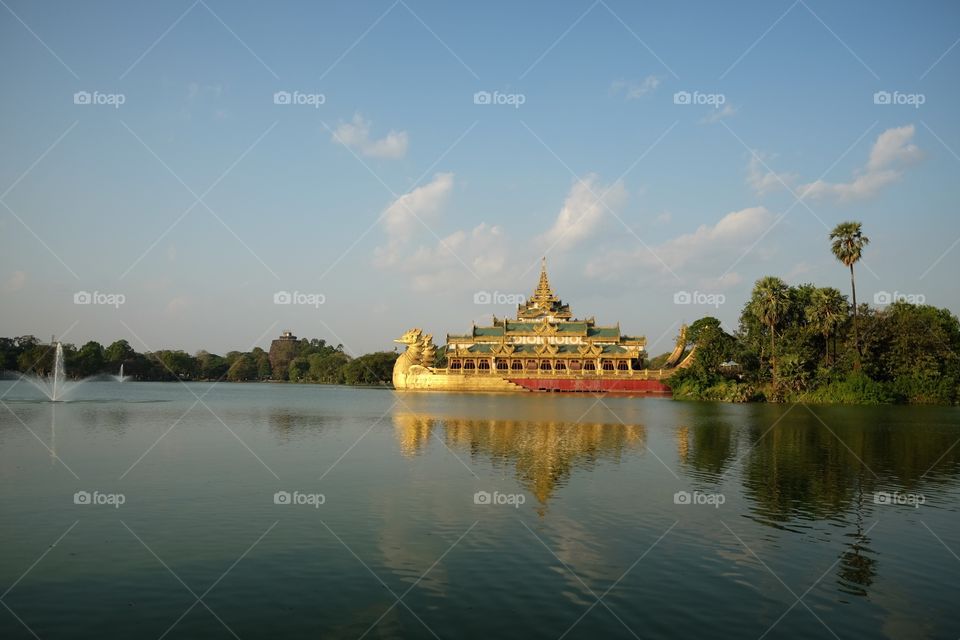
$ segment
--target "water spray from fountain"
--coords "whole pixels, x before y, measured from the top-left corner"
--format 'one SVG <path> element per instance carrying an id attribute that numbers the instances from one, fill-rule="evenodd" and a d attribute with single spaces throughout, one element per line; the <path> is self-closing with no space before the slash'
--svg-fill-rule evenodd
<path id="1" fill-rule="evenodd" d="M 57 341 L 56 346 L 54 364 L 52 378 L 52 392 L 49 398 L 54 402 L 59 401 L 60 397 L 64 391 L 66 379 L 62 342 Z"/>
<path id="2" fill-rule="evenodd" d="M 32 374 L 15 374 L 19 381 L 27 382 L 42 393 L 51 402 L 62 402 L 67 393 L 71 390 L 75 383 L 67 380 L 63 344 L 58 341 L 51 343 L 54 349 L 53 367 L 47 376 Z"/>

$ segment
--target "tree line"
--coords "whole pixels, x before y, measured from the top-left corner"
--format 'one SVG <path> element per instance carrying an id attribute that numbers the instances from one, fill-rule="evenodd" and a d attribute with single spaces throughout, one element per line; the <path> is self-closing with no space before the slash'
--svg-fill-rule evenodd
<path id="1" fill-rule="evenodd" d="M 952 404 L 960 400 L 960 322 L 949 310 L 897 301 L 880 309 L 857 303 L 854 268 L 868 243 L 859 222 L 846 222 L 837 226 L 830 235 L 832 253 L 850 272 L 852 301 L 835 288 L 803 284 L 791 287 L 778 277 L 768 276 L 757 281 L 740 315 L 738 328 L 729 333 L 715 317 L 705 317 L 692 324 L 687 333 L 690 348 L 697 348 L 692 366 L 673 375 L 669 381 L 676 397 L 736 401 L 762 400 L 855 403 L 884 403 L 897 402 Z"/>
<path id="2" fill-rule="evenodd" d="M 253 381 L 280 381 L 359 385 L 382 385 L 391 382 L 393 364 L 399 354 L 389 352 L 376 352 L 353 358 L 344 352 L 341 345 L 331 346 L 322 339 L 302 339 L 292 342 L 283 353 L 272 359 L 268 352 L 258 347 L 247 352 L 231 351 L 222 356 L 202 350 L 191 355 L 182 350 L 159 350 L 151 352 L 138 352 L 125 340 L 120 339 L 105 347 L 97 341 L 90 341 L 80 346 L 68 343 L 62 343 L 67 376 L 71 378 L 83 378 L 99 375 L 118 375 L 122 364 L 124 376 L 143 381 L 204 380 Z M 44 377 L 53 371 L 55 348 L 31 335 L 11 338 L 0 338 L 0 369 Z"/>

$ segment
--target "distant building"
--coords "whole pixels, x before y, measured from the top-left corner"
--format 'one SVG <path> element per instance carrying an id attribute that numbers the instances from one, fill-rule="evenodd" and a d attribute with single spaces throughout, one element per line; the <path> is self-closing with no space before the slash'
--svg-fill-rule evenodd
<path id="1" fill-rule="evenodd" d="M 290 362 L 296 357 L 299 346 L 299 339 L 290 331 L 285 329 L 280 336 L 272 341 L 269 353 L 269 359 L 274 379 L 286 379 Z"/>

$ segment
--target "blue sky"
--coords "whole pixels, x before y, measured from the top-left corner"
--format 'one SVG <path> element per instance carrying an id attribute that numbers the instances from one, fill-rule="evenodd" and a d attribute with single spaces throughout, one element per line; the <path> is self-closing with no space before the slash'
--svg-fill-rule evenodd
<path id="1" fill-rule="evenodd" d="M 510 304 L 475 304 L 476 293 L 530 294 L 544 253 L 555 289 L 576 312 L 648 337 L 652 354 L 668 350 L 680 322 L 714 314 L 732 327 L 755 279 L 767 274 L 849 290 L 847 272 L 829 255 L 828 228 L 845 219 L 860 219 L 871 242 L 857 276 L 861 301 L 872 302 L 878 291 L 920 296 L 928 303 L 958 309 L 958 238 L 960 5 L 950 2 L 683 2 L 660 7 L 618 2 L 513 3 L 369 2 L 357 3 L 171 2 L 140 6 L 122 2 L 48 3 L 5 0 L 0 12 L 3 100 L 0 104 L 0 335 L 63 335 L 65 341 L 128 339 L 135 347 L 228 350 L 264 346 L 283 329 L 344 344 L 352 353 L 392 347 L 391 339 L 417 325 L 439 337 L 514 311 Z M 123 295 L 118 304 L 75 304 L 77 292 Z M 300 304 L 274 304 L 278 292 L 298 292 Z M 474 103 L 477 92 L 490 92 L 493 104 Z M 277 91 L 303 104 L 275 103 Z"/>

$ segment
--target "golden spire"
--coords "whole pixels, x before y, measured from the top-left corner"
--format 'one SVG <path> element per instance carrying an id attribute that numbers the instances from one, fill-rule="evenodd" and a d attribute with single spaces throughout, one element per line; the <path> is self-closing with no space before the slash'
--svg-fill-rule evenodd
<path id="1" fill-rule="evenodd" d="M 549 308 L 551 304 L 558 301 L 550 286 L 546 269 L 546 259 L 544 255 L 542 259 L 541 271 L 538 285 L 532 297 L 532 302 L 536 303 L 543 308 Z"/>

